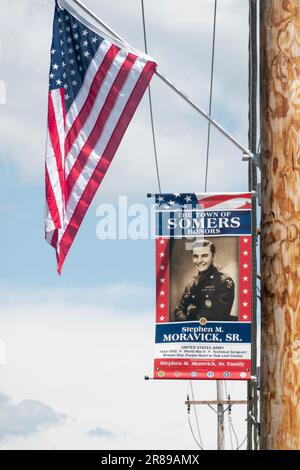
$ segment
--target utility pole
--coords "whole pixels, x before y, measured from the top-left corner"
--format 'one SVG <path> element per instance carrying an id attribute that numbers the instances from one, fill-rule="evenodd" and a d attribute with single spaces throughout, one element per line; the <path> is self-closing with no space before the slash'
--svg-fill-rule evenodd
<path id="1" fill-rule="evenodd" d="M 257 0 L 249 0 L 249 69 L 248 76 L 249 98 L 249 113 L 248 115 L 249 121 L 248 142 L 249 148 L 254 155 L 258 151 L 257 146 L 257 82 L 258 74 L 257 67 L 258 63 L 257 38 Z M 257 375 L 257 293 L 256 287 L 257 283 L 257 268 L 256 270 L 257 260 L 256 254 L 257 246 L 257 215 L 256 198 L 252 207 L 252 246 L 253 266 L 252 283 L 253 287 L 252 302 L 252 309 L 253 313 L 251 330 L 252 336 L 251 374 L 253 377 Z M 248 398 L 247 411 L 247 450 L 257 450 L 258 446 L 258 441 L 257 434 L 258 430 L 257 425 L 257 404 L 258 398 L 257 385 L 257 381 L 249 380 L 247 386 L 247 394 Z M 248 190 L 257 192 L 257 169 L 255 159 L 250 159 L 248 169 L 249 180 L 248 181 Z"/>
<path id="2" fill-rule="evenodd" d="M 218 400 L 217 411 L 218 426 L 217 437 L 217 449 L 220 450 L 224 450 L 225 448 L 225 442 L 224 421 L 224 407 L 223 403 L 219 403 L 225 400 L 224 393 L 224 381 L 220 380 L 217 380 L 217 402 Z"/>
<path id="3" fill-rule="evenodd" d="M 284 0 L 261 0 L 260 4 L 261 110 L 261 150 L 262 194 L 261 259 L 262 296 L 261 428 L 261 449 L 291 450 L 300 449 L 300 248 L 300 57 L 300 1 Z"/>

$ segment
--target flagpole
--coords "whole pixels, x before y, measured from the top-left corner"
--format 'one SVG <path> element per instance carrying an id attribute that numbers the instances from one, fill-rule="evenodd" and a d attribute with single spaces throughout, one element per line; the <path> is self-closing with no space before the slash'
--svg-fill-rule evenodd
<path id="1" fill-rule="evenodd" d="M 254 154 L 250 150 L 243 146 L 230 134 L 220 125 L 215 121 L 204 111 L 163 74 L 160 71 L 156 70 L 156 75 L 167 85 L 189 104 L 203 117 L 213 126 L 229 140 L 233 144 L 247 156 L 254 159 Z M 129 44 L 120 36 L 109 26 L 97 16 L 79 0 L 70 0 L 77 5 L 108 31 L 117 39 L 125 45 Z M 62 4 L 66 2 L 62 0 Z"/>
<path id="2" fill-rule="evenodd" d="M 232 136 L 226 131 L 204 111 L 195 103 L 183 92 L 174 84 L 166 77 L 160 72 L 156 69 L 156 74 L 159 78 L 188 103 L 212 125 L 216 128 L 226 137 L 237 147 L 246 155 L 252 158 L 254 157 L 253 153 L 248 149 L 244 147 Z"/>

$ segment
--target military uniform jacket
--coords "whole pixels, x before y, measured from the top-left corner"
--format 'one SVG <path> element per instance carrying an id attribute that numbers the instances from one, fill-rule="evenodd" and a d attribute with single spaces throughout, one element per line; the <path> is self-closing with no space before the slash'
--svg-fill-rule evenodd
<path id="1" fill-rule="evenodd" d="M 186 287 L 180 302 L 174 312 L 175 321 L 194 321 L 204 317 L 209 321 L 226 321 L 235 320 L 230 315 L 234 299 L 234 284 L 233 279 L 212 265 L 208 269 L 208 270 L 195 276 L 192 280 Z"/>

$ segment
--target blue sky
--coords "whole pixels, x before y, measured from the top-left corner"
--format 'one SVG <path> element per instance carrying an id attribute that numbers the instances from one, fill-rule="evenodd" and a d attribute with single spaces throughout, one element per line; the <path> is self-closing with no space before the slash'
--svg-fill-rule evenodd
<path id="1" fill-rule="evenodd" d="M 0 428 L 0 447 L 7 448 L 181 448 L 192 449 L 196 447 L 188 428 L 184 401 L 190 384 L 183 382 L 144 382 L 143 374 L 151 374 L 154 345 L 154 244 L 152 240 L 99 240 L 96 235 L 97 222 L 96 210 L 100 203 L 116 203 L 120 195 L 128 196 L 129 203 L 142 203 L 151 206 L 146 194 L 157 190 L 147 97 L 145 96 L 122 142 L 109 171 L 88 212 L 67 258 L 61 278 L 57 275 L 54 251 L 45 242 L 43 232 L 44 196 L 44 158 L 46 131 L 47 90 L 53 7 L 52 0 L 1 0 L 0 38 L 2 47 L 0 78 L 6 86 L 6 104 L 0 105 L 1 123 L 0 129 L 1 221 L 0 241 L 1 253 L 0 277 L 1 281 L 0 336 L 7 346 L 7 364 L 1 365 L 0 416 L 4 417 L 4 428 Z M 145 1 L 147 20 L 149 53 L 157 60 L 160 70 L 176 83 L 206 110 L 208 105 L 209 75 L 213 0 L 181 2 L 177 0 Z M 155 77 L 151 84 L 162 190 L 166 192 L 203 192 L 207 123 Z M 247 147 L 247 91 L 248 3 L 240 0 L 222 0 L 218 8 L 213 106 L 213 117 Z M 211 158 L 208 190 L 213 191 L 247 191 L 247 164 L 242 161 L 242 153 L 212 129 L 211 140 Z M 85 0 L 86 4 L 109 24 L 134 47 L 143 49 L 140 0 Z M 205 438 L 206 448 L 215 448 L 215 418 L 211 411 L 202 409 L 200 421 L 210 423 Z M 193 386 L 199 399 L 215 396 L 215 383 L 197 383 Z M 20 427 L 23 412 L 29 408 L 33 412 L 38 409 L 38 422 L 32 421 L 28 428 Z M 234 410 L 234 418 L 241 441 L 245 431 L 244 410 Z M 245 391 L 244 385 L 228 383 L 233 397 L 240 398 Z M 14 31 L 5 19 L 12 16 L 14 20 Z M 122 391 L 122 401 L 116 404 Z"/>
<path id="2" fill-rule="evenodd" d="M 101 218 L 96 215 L 96 204 L 92 205 L 84 221 L 70 252 L 61 277 L 57 276 L 55 252 L 44 240 L 43 231 L 44 197 L 44 185 L 42 180 L 39 185 L 33 185 L 23 181 L 13 167 L 9 171 L 9 178 L 4 178 L 2 185 L 3 194 L 1 211 L 2 215 L 2 229 L 0 235 L 1 246 L 6 247 L 2 254 L 2 266 L 0 274 L 2 282 L 21 286 L 50 287 L 84 286 L 115 283 L 119 283 L 126 279 L 129 283 L 138 280 L 143 284 L 150 284 L 154 267 L 154 243 L 150 240 L 99 240 L 96 235 L 96 227 Z M 144 203 L 150 212 L 151 201 L 147 199 L 146 194 L 142 200 L 132 202 Z"/>

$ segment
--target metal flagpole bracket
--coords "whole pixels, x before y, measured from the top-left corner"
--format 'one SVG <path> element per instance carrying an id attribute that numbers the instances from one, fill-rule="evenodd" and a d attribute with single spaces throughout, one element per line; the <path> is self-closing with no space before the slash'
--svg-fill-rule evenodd
<path id="1" fill-rule="evenodd" d="M 210 116 L 204 111 L 190 98 L 165 76 L 157 69 L 155 73 L 158 78 L 159 78 L 184 100 L 189 104 L 213 126 L 238 148 L 242 151 L 244 155 L 248 155 L 250 158 L 254 156 L 251 151 L 243 146 L 231 135 L 220 125 Z"/>
<path id="2" fill-rule="evenodd" d="M 258 199 L 258 203 L 260 207 L 261 205 L 261 183 L 258 183 L 257 185 Z"/>
<path id="3" fill-rule="evenodd" d="M 64 9 L 61 4 L 60 1 L 61 0 L 57 0 L 57 4 L 60 10 L 63 11 Z"/>
<path id="4" fill-rule="evenodd" d="M 257 367 L 257 389 L 260 390 L 260 367 Z"/>
<path id="5" fill-rule="evenodd" d="M 258 429 L 260 432 L 260 423 L 256 421 L 254 417 L 250 411 L 248 415 L 249 417 L 253 423 Z"/>
<path id="6" fill-rule="evenodd" d="M 260 153 L 251 154 L 247 153 L 243 153 L 243 155 L 242 160 L 245 161 L 250 161 L 250 160 L 254 161 L 255 165 L 260 169 L 261 165 L 261 157 Z"/>

